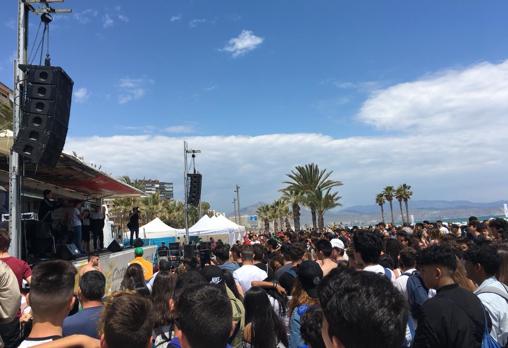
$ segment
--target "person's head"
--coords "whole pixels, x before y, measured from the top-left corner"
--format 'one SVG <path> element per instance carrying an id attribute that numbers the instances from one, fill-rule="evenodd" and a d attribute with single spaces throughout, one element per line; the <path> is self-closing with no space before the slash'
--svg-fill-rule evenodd
<path id="1" fill-rule="evenodd" d="M 303 340 L 310 348 L 326 348 L 322 337 L 322 329 L 323 313 L 321 309 L 317 306 L 312 306 L 304 313 L 301 319 L 300 333 Z"/>
<path id="2" fill-rule="evenodd" d="M 234 244 L 230 249 L 231 255 L 234 261 L 241 259 L 241 253 L 242 247 L 238 244 Z"/>
<path id="3" fill-rule="evenodd" d="M 437 289 L 445 284 L 453 282 L 452 276 L 456 270 L 457 266 L 457 259 L 453 249 L 447 246 L 435 245 L 428 248 L 421 250 L 419 257 L 417 259 L 417 267 L 427 288 Z"/>
<path id="4" fill-rule="evenodd" d="M 212 285 L 206 284 L 188 287 L 177 298 L 174 311 L 176 328 L 175 333 L 183 347 L 188 348 L 225 348 L 232 329 L 232 309 L 230 301 L 226 295 L 220 289 Z"/>
<path id="5" fill-rule="evenodd" d="M 181 274 L 178 276 L 175 287 L 174 298 L 179 298 L 180 294 L 184 292 L 187 287 L 191 287 L 195 285 L 203 285 L 207 283 L 205 278 L 203 277 L 201 273 L 195 270 L 191 270 Z"/>
<path id="6" fill-rule="evenodd" d="M 167 272 L 171 271 L 172 267 L 172 265 L 170 261 L 164 258 L 159 259 L 158 268 L 159 273 L 162 272 Z"/>
<path id="7" fill-rule="evenodd" d="M 274 311 L 266 291 L 260 287 L 252 287 L 246 292 L 244 300 L 245 310 L 245 322 L 251 324 L 253 329 L 252 345 L 254 348 L 261 347 L 275 347 L 277 343 L 277 338 L 283 341 L 283 343 L 287 346 L 287 337 L 284 326 L 277 315 Z"/>
<path id="8" fill-rule="evenodd" d="M 260 244 L 255 244 L 251 247 L 253 248 L 254 257 L 254 261 L 258 262 L 262 262 L 264 259 L 265 251 L 264 247 Z"/>
<path id="9" fill-rule="evenodd" d="M 139 212 L 139 208 L 137 207 L 133 207 L 132 211 L 134 212 L 132 213 L 138 213 Z"/>
<path id="10" fill-rule="evenodd" d="M 399 264 L 402 269 L 402 270 L 406 270 L 417 267 L 416 266 L 416 262 L 417 254 L 416 250 L 410 247 L 405 247 L 407 248 L 402 249 L 399 255 Z"/>
<path id="11" fill-rule="evenodd" d="M 228 261 L 229 259 L 229 247 L 226 245 L 222 245 L 224 246 L 217 247 L 213 252 L 216 257 L 219 264 L 222 264 Z"/>
<path id="12" fill-rule="evenodd" d="M 494 247 L 489 245 L 483 245 L 480 247 L 475 247 L 466 252 L 463 256 L 465 260 L 465 267 L 467 272 L 467 276 L 477 284 L 479 285 L 487 278 L 495 276 L 498 272 L 501 264 L 501 259 Z"/>
<path id="13" fill-rule="evenodd" d="M 52 197 L 52 191 L 47 189 L 43 191 L 43 195 L 44 199 L 51 199 Z"/>
<path id="14" fill-rule="evenodd" d="M 319 298 L 324 316 L 322 331 L 323 340 L 327 348 L 337 348 L 341 347 L 354 348 L 401 347 L 404 341 L 408 311 L 406 302 L 401 294 L 391 283 L 388 279 L 371 272 L 357 271 L 347 268 L 332 270 L 323 280 L 319 288 Z"/>
<path id="15" fill-rule="evenodd" d="M 273 251 L 277 249 L 278 247 L 278 243 L 276 239 L 270 238 L 266 243 L 266 245 L 269 251 Z"/>
<path id="16" fill-rule="evenodd" d="M 302 260 L 306 250 L 304 243 L 297 242 L 290 245 L 289 248 L 288 252 L 289 260 L 293 262 L 294 263 L 298 262 Z"/>
<path id="17" fill-rule="evenodd" d="M 131 263 L 127 268 L 120 286 L 122 290 L 130 290 L 135 291 L 143 295 L 149 295 L 148 289 L 146 288 L 142 266 L 136 263 Z"/>
<path id="18" fill-rule="evenodd" d="M 498 280 L 502 282 L 507 285 L 508 285 L 508 243 L 501 243 L 496 246 L 498 255 L 499 255 L 500 259 L 500 267 L 497 276 Z"/>
<path id="19" fill-rule="evenodd" d="M 225 290 L 226 286 L 225 282 L 223 278 L 223 270 L 217 266 L 211 265 L 209 266 L 205 266 L 201 271 L 202 276 L 204 277 L 207 283 L 216 285 Z"/>
<path id="20" fill-rule="evenodd" d="M 134 251 L 135 253 L 135 257 L 142 257 L 144 253 L 144 251 L 142 247 L 136 247 Z"/>
<path id="21" fill-rule="evenodd" d="M 311 298 L 318 298 L 317 289 L 323 277 L 323 272 L 320 266 L 316 262 L 312 261 L 303 261 L 299 266 L 297 270 L 297 278 L 302 287 Z"/>
<path id="22" fill-rule="evenodd" d="M 382 239 L 379 234 L 375 232 L 365 231 L 359 231 L 353 235 L 353 244 L 355 259 L 362 262 L 366 265 L 373 264 L 377 264 L 379 260 L 383 247 Z"/>
<path id="23" fill-rule="evenodd" d="M 89 264 L 93 266 L 94 267 L 98 267 L 99 265 L 99 254 L 97 252 L 93 252 L 88 255 L 88 260 Z"/>
<path id="24" fill-rule="evenodd" d="M 42 322 L 51 322 L 57 325 L 61 325 L 64 319 L 68 314 L 74 303 L 74 299 L 73 294 L 74 290 L 76 270 L 72 264 L 66 261 L 58 260 L 41 263 L 34 267 L 31 280 L 31 288 L 28 297 L 28 302 L 32 309 L 33 318 L 35 323 Z"/>
<path id="25" fill-rule="evenodd" d="M 0 252 L 7 252 L 10 246 L 11 240 L 8 230 L 1 228 L 0 231 Z"/>
<path id="26" fill-rule="evenodd" d="M 92 301 L 101 301 L 104 296 L 105 292 L 106 281 L 105 277 L 101 272 L 97 271 L 89 271 L 84 274 L 80 277 L 79 284 L 79 295 L 81 302 Z"/>
<path id="27" fill-rule="evenodd" d="M 132 293 L 118 293 L 112 295 L 106 302 L 102 317 L 102 331 L 100 340 L 101 344 L 101 348 L 146 348 L 151 347 L 151 337 L 153 328 L 152 309 L 152 305 L 149 299 L 143 297 Z"/>
<path id="28" fill-rule="evenodd" d="M 236 298 L 242 301 L 243 301 L 243 297 L 238 290 L 233 274 L 228 270 L 227 269 L 223 269 L 222 271 L 222 275 L 221 276 L 225 284 L 229 289 L 234 294 Z"/>
<path id="29" fill-rule="evenodd" d="M 171 320 L 169 304 L 172 297 L 173 297 L 177 278 L 176 274 L 168 271 L 163 271 L 158 273 L 154 281 L 151 296 L 153 305 L 154 323 L 155 328 L 167 325 Z"/>
<path id="30" fill-rule="evenodd" d="M 253 247 L 248 245 L 246 245 L 242 247 L 241 253 L 241 257 L 243 262 L 253 262 L 254 258 L 254 254 Z"/>
<path id="31" fill-rule="evenodd" d="M 331 256 L 332 252 L 332 245 L 328 239 L 321 239 L 316 242 L 316 248 L 321 258 L 328 258 Z"/>
<path id="32" fill-rule="evenodd" d="M 410 242 L 410 239 L 408 233 L 405 231 L 402 230 L 397 232 L 397 239 L 402 246 L 403 247 L 408 247 Z"/>

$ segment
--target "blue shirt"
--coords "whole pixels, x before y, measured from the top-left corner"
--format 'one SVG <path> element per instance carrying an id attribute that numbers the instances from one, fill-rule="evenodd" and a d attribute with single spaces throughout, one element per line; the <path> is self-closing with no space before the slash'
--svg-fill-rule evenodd
<path id="1" fill-rule="evenodd" d="M 73 315 L 68 317 L 64 320 L 63 327 L 63 336 L 67 336 L 75 334 L 83 334 L 95 338 L 99 339 L 98 331 L 98 327 L 100 316 L 102 313 L 104 306 L 98 306 L 96 307 L 87 308 Z"/>
<path id="2" fill-rule="evenodd" d="M 238 264 L 231 262 L 228 261 L 221 265 L 218 265 L 219 268 L 224 270 L 225 269 L 231 272 L 232 273 L 238 269 L 240 268 Z"/>
<path id="3" fill-rule="evenodd" d="M 174 337 L 170 342 L 171 345 L 173 345 L 173 347 L 177 348 L 181 348 L 180 342 L 179 341 L 177 337 Z M 231 347 L 228 343 L 225 348 L 231 348 Z"/>

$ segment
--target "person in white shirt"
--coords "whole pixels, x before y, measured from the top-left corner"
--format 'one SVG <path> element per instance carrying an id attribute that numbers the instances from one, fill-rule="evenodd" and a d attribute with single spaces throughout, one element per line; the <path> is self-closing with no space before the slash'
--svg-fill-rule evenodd
<path id="1" fill-rule="evenodd" d="M 235 280 L 241 287 L 245 294 L 251 287 L 252 281 L 259 281 L 264 280 L 268 277 L 267 272 L 254 265 L 253 255 L 254 256 L 252 247 L 248 246 L 243 246 L 241 253 L 241 257 L 243 262 L 243 266 L 233 272 L 233 276 Z"/>
<path id="2" fill-rule="evenodd" d="M 416 271 L 416 258 L 417 254 L 415 249 L 408 247 L 403 249 L 402 249 L 399 255 L 399 263 L 402 272 L 401 276 L 396 279 L 393 284 L 404 296 L 408 300 L 407 287 L 407 282 L 409 277 L 412 273 Z"/>
<path id="3" fill-rule="evenodd" d="M 396 278 L 394 272 L 387 268 L 385 268 L 378 263 L 383 249 L 383 242 L 381 237 L 377 232 L 363 231 L 357 231 L 353 237 L 353 244 L 355 260 L 364 266 L 363 270 L 379 274 L 384 276 L 393 282 Z"/>
<path id="4" fill-rule="evenodd" d="M 481 247 L 475 247 L 466 252 L 464 256 L 467 273 L 469 278 L 480 285 L 474 293 L 478 296 L 489 315 L 492 323 L 491 336 L 503 347 L 508 343 L 508 287 L 496 279 L 496 275 L 500 268 L 501 260 L 495 248 L 489 245 L 484 245 Z"/>

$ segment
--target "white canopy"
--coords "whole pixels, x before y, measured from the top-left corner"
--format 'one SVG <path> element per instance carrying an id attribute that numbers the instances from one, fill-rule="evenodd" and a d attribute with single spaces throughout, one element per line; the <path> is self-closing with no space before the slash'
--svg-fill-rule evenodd
<path id="1" fill-rule="evenodd" d="M 145 239 L 163 238 L 172 237 L 176 237 L 177 233 L 176 229 L 170 226 L 166 225 L 163 221 L 158 218 L 154 219 L 145 225 L 140 227 L 139 229 L 141 237 Z"/>
<path id="2" fill-rule="evenodd" d="M 237 240 L 242 238 L 243 234 L 245 231 L 245 227 L 236 224 L 224 216 L 221 215 L 210 218 L 205 214 L 196 224 L 189 228 L 189 236 L 199 236 L 222 235 L 228 235 L 228 241 L 231 245 Z M 185 232 L 183 229 L 183 235 Z"/>

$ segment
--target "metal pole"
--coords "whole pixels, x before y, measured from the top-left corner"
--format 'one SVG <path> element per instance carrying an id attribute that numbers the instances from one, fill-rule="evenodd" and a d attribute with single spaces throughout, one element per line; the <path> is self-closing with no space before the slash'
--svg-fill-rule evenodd
<path id="1" fill-rule="evenodd" d="M 238 223 L 237 216 L 237 211 L 236 198 L 234 198 L 233 201 L 234 211 L 234 215 L 235 223 Z"/>
<path id="2" fill-rule="evenodd" d="M 185 227 L 187 243 L 190 244 L 189 230 L 188 223 L 188 188 L 187 167 L 187 143 L 188 142 L 184 141 L 184 184 L 185 198 L 184 207 L 185 223 Z"/>
<path id="3" fill-rule="evenodd" d="M 27 64 L 28 29 L 29 11 L 24 1 L 18 0 L 18 23 L 17 46 L 17 57 L 14 68 L 15 73 L 14 82 L 13 134 L 13 140 L 15 140 L 20 129 L 21 117 L 21 85 L 24 80 L 24 72 L 19 69 L 18 64 Z M 11 236 L 11 244 L 8 252 L 13 256 L 20 257 L 21 253 L 21 240 L 20 236 L 21 232 L 20 197 L 21 197 L 20 176 L 20 161 L 19 154 L 11 149 L 10 153 L 9 170 L 9 228 Z"/>
<path id="4" fill-rule="evenodd" d="M 240 189 L 239 185 L 236 185 L 236 190 L 235 190 L 237 198 L 236 196 L 236 200 L 237 206 L 238 218 L 238 224 L 241 224 L 240 204 L 240 198 L 239 189 Z"/>

